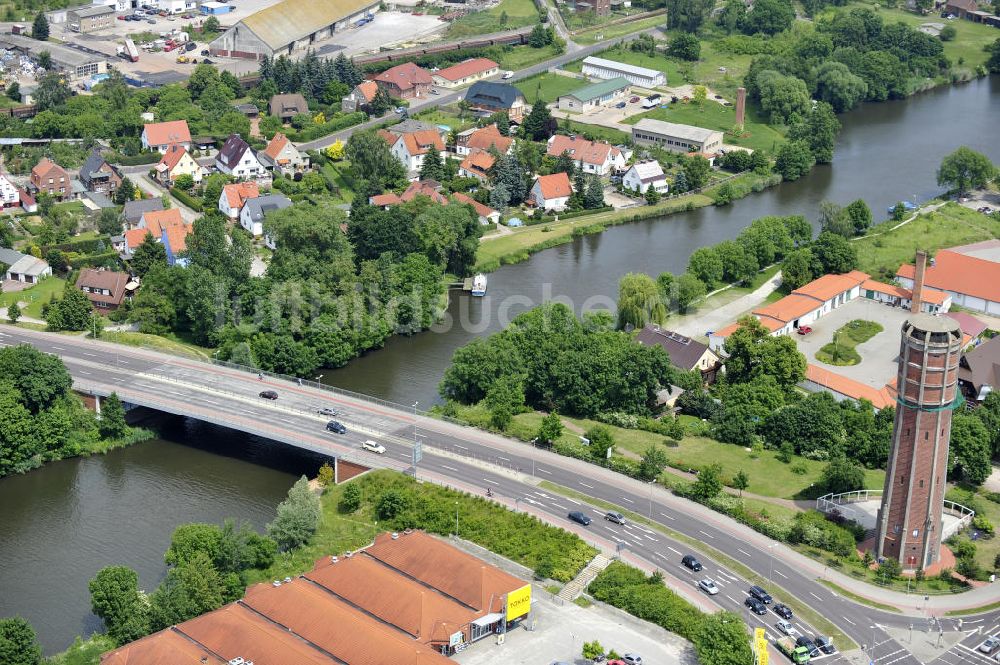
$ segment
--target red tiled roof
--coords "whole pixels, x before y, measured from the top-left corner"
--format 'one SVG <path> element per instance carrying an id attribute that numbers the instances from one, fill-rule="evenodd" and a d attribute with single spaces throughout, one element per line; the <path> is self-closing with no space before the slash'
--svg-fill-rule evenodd
<path id="1" fill-rule="evenodd" d="M 183 120 L 144 124 L 144 130 L 148 144 L 153 145 L 160 145 L 176 143 L 191 143 L 191 136 L 187 122 Z"/>
<path id="2" fill-rule="evenodd" d="M 769 317 L 786 324 L 821 307 L 823 303 L 810 296 L 794 293 L 775 302 L 758 309 L 753 309 L 753 314 L 759 317 Z"/>
<path id="3" fill-rule="evenodd" d="M 895 390 L 888 384 L 879 390 L 870 386 L 810 363 L 807 366 L 806 379 L 831 391 L 856 400 L 866 399 L 871 402 L 876 409 L 881 409 L 895 404 Z"/>
<path id="4" fill-rule="evenodd" d="M 861 284 L 870 277 L 865 273 L 855 270 L 844 274 L 826 274 L 793 291 L 792 293 L 811 297 L 821 302 L 825 302 Z"/>
<path id="5" fill-rule="evenodd" d="M 554 173 L 554 174 L 539 176 L 536 181 L 541 191 L 542 195 L 546 200 L 563 197 L 569 197 L 572 193 L 572 186 L 569 177 L 565 172 Z"/>
<path id="6" fill-rule="evenodd" d="M 418 131 L 400 135 L 410 155 L 421 155 L 427 153 L 432 147 L 436 148 L 439 152 L 444 151 L 445 146 L 441 136 L 436 130 L 420 130 Z"/>
<path id="7" fill-rule="evenodd" d="M 417 84 L 426 84 L 428 85 L 432 83 L 432 77 L 429 72 L 412 63 L 403 63 L 387 70 L 375 77 L 375 81 L 390 84 L 401 90 L 408 90 L 412 88 Z"/>
<path id="8" fill-rule="evenodd" d="M 398 139 L 398 136 L 384 129 L 378 129 L 377 133 L 390 147 L 394 145 Z"/>
<path id="9" fill-rule="evenodd" d="M 42 158 L 32 170 L 32 176 L 41 179 L 48 178 L 50 173 L 53 171 L 66 175 L 66 171 L 60 166 L 58 164 L 47 158 Z"/>
<path id="10" fill-rule="evenodd" d="M 280 132 L 277 132 L 265 148 L 264 153 L 269 156 L 273 160 L 277 160 L 277 158 L 280 153 L 289 142 L 286 136 Z"/>
<path id="11" fill-rule="evenodd" d="M 449 81 L 458 81 L 473 75 L 480 74 L 499 67 L 498 63 L 486 58 L 472 58 L 440 70 L 434 74 Z"/>
<path id="12" fill-rule="evenodd" d="M 487 218 L 497 213 L 495 210 L 477 201 L 471 197 L 461 192 L 457 192 L 452 195 L 455 200 L 461 203 L 472 205 L 478 215 Z"/>
<path id="13" fill-rule="evenodd" d="M 235 209 L 241 209 L 248 199 L 260 197 L 259 188 L 256 182 L 249 181 L 249 182 L 234 183 L 225 185 L 223 191 L 226 197 L 229 207 Z"/>
<path id="14" fill-rule="evenodd" d="M 898 285 L 882 283 L 875 280 L 868 279 L 861 286 L 862 289 L 881 293 L 901 299 L 909 300 L 912 299 L 912 291 L 904 287 Z M 940 305 L 948 298 L 948 294 L 942 291 L 933 288 L 925 287 L 921 295 L 921 301 L 925 303 Z"/>
<path id="15" fill-rule="evenodd" d="M 934 258 L 934 264 L 926 267 L 924 285 L 938 289 L 971 296 L 993 302 L 1000 302 L 1000 263 L 958 253 L 948 250 L 940 250 Z M 897 277 L 914 279 L 914 265 L 904 263 L 897 272 Z"/>
<path id="16" fill-rule="evenodd" d="M 977 337 L 983 333 L 988 327 L 984 322 L 969 314 L 962 312 L 949 312 L 945 314 L 959 323 L 962 331 L 971 337 Z"/>
<path id="17" fill-rule="evenodd" d="M 101 665 L 226 665 L 227 661 L 222 659 L 173 628 L 169 628 L 120 647 L 101 656 Z"/>
<path id="18" fill-rule="evenodd" d="M 470 155 L 460 163 L 460 168 L 466 171 L 474 172 L 478 172 L 485 176 L 487 175 L 489 170 L 493 167 L 495 160 L 491 154 L 484 152 L 477 152 Z"/>
<path id="19" fill-rule="evenodd" d="M 403 202 L 397 194 L 391 192 L 381 194 L 372 196 L 369 199 L 369 203 L 374 206 L 383 207 L 387 206 L 398 205 Z"/>
<path id="20" fill-rule="evenodd" d="M 471 134 L 466 141 L 466 146 L 471 150 L 477 150 L 486 151 L 493 147 L 501 154 L 507 153 L 514 141 L 512 137 L 503 136 L 499 131 L 496 124 L 491 124 L 476 131 Z"/>
<path id="21" fill-rule="evenodd" d="M 172 171 L 187 152 L 185 147 L 174 144 L 169 147 L 161 159 L 159 164 L 165 167 L 168 172 Z"/>
<path id="22" fill-rule="evenodd" d="M 357 85 L 355 89 L 367 102 L 371 102 L 377 94 L 377 89 L 378 87 L 376 82 L 372 80 L 367 80 Z"/>
<path id="23" fill-rule="evenodd" d="M 145 222 L 145 226 L 156 236 L 159 236 L 161 229 L 172 226 L 183 224 L 183 219 L 179 209 L 175 208 L 163 210 L 147 211 L 142 214 L 140 219 Z"/>
<path id="24" fill-rule="evenodd" d="M 123 272 L 90 268 L 84 268 L 80 272 L 75 286 L 82 291 L 85 286 L 92 289 L 107 289 L 111 295 L 104 295 L 99 293 L 83 292 L 92 302 L 109 302 L 116 305 L 121 304 L 125 294 L 125 286 L 129 280 L 129 275 Z"/>
<path id="25" fill-rule="evenodd" d="M 411 183 L 400 197 L 403 202 L 408 202 L 412 200 L 417 196 L 427 196 L 436 203 L 443 204 L 448 204 L 448 199 L 437 191 L 439 184 L 433 181 L 415 181 Z"/>
<path id="26" fill-rule="evenodd" d="M 564 152 L 568 152 L 575 161 L 596 165 L 603 165 L 607 160 L 610 154 L 620 152 L 617 148 L 605 142 L 593 142 L 580 137 L 571 138 L 564 135 L 555 135 L 551 138 L 547 151 L 547 155 L 555 157 L 561 156 Z"/>

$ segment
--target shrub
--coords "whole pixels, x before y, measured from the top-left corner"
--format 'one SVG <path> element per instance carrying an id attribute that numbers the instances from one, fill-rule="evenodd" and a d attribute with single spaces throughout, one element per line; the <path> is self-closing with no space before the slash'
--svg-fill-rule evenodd
<path id="1" fill-rule="evenodd" d="M 170 190 L 171 195 L 178 199 L 182 203 L 196 212 L 201 212 L 203 209 L 203 202 L 197 198 L 192 196 L 187 192 L 179 188 L 175 187 Z"/>

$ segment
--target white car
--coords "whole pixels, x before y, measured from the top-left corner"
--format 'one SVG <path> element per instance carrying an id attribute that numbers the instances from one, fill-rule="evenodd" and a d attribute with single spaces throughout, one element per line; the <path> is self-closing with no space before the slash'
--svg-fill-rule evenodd
<path id="1" fill-rule="evenodd" d="M 503 81 L 504 80 L 508 80 L 512 78 L 515 72 L 511 71 L 505 71 L 502 76 Z"/>
<path id="2" fill-rule="evenodd" d="M 782 633 L 790 636 L 795 637 L 799 635 L 798 631 L 794 627 L 790 621 L 784 620 L 779 620 L 775 625 L 778 630 Z"/>
<path id="3" fill-rule="evenodd" d="M 372 452 L 379 454 L 383 454 L 386 452 L 386 448 L 383 445 L 372 440 L 365 440 L 362 444 L 362 448 L 367 451 Z"/>
<path id="4" fill-rule="evenodd" d="M 698 583 L 698 587 L 710 595 L 715 595 L 719 593 L 719 588 L 713 580 L 707 578 L 699 581 Z"/>

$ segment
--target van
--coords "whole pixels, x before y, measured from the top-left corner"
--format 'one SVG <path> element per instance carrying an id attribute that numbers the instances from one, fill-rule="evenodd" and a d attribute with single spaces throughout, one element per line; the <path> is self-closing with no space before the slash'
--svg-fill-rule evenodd
<path id="1" fill-rule="evenodd" d="M 508 80 L 512 78 L 515 72 L 511 71 L 505 71 L 502 76 L 503 81 L 504 80 Z"/>
<path id="2" fill-rule="evenodd" d="M 385 446 L 372 440 L 365 440 L 362 444 L 362 448 L 367 451 L 379 454 L 384 454 L 386 451 Z"/>

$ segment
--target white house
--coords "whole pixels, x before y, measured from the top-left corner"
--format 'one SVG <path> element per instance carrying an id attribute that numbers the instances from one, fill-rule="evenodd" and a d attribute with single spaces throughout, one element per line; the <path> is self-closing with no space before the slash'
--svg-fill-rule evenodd
<path id="1" fill-rule="evenodd" d="M 391 149 L 392 154 L 400 160 L 409 172 L 419 171 L 427 153 L 433 148 L 444 153 L 445 146 L 440 134 L 434 130 L 420 130 L 399 135 Z"/>
<path id="2" fill-rule="evenodd" d="M 215 166 L 217 170 L 239 180 L 262 179 L 270 179 L 267 170 L 250 146 L 237 134 L 231 134 L 215 158 Z"/>
<path id="3" fill-rule="evenodd" d="M 185 120 L 145 124 L 141 136 L 142 147 L 147 150 L 156 150 L 162 153 L 166 153 L 169 146 L 174 145 L 179 145 L 190 151 L 192 147 L 190 130 Z"/>
<path id="4" fill-rule="evenodd" d="M 292 201 L 283 195 L 277 194 L 272 194 L 249 199 L 243 207 L 239 217 L 241 226 L 257 238 L 263 234 L 263 222 L 267 213 L 292 206 Z"/>
<path id="5" fill-rule="evenodd" d="M 530 191 L 529 199 L 536 207 L 548 210 L 561 210 L 565 208 L 572 193 L 572 186 L 568 175 L 563 172 L 540 176 L 535 181 Z"/>
<path id="6" fill-rule="evenodd" d="M 31 255 L 27 255 L 8 248 L 0 248 L 0 262 L 8 266 L 4 277 L 8 280 L 34 284 L 44 278 L 52 275 L 52 270 L 48 263 Z"/>
<path id="7" fill-rule="evenodd" d="M 625 173 L 622 179 L 622 187 L 644 195 L 651 186 L 659 194 L 666 194 L 668 190 L 668 183 L 659 162 L 652 160 L 635 164 Z"/>
<path id="8" fill-rule="evenodd" d="M 239 182 L 225 185 L 220 195 L 218 204 L 218 208 L 229 220 L 234 221 L 238 219 L 247 201 L 256 198 L 260 196 L 259 188 L 256 182 Z"/>
<path id="9" fill-rule="evenodd" d="M 182 14 L 188 11 L 194 11 L 197 7 L 197 3 L 191 0 L 158 0 L 157 5 L 159 10 L 167 12 L 169 14 Z"/>
<path id="10" fill-rule="evenodd" d="M 17 186 L 12 182 L 7 174 L 0 174 L 0 205 L 5 208 L 20 205 L 20 192 Z"/>
<path id="11" fill-rule="evenodd" d="M 106 6 L 113 7 L 116 12 L 126 12 L 131 10 L 133 6 L 130 0 L 94 0 L 92 4 L 100 6 Z"/>
<path id="12" fill-rule="evenodd" d="M 554 135 L 548 140 L 547 156 L 558 157 L 565 153 L 569 155 L 585 173 L 605 176 L 614 171 L 624 168 L 626 161 L 620 149 L 605 142 L 593 142 L 578 136 L 570 137 L 563 135 Z"/>
<path id="13" fill-rule="evenodd" d="M 925 269 L 924 285 L 948 293 L 955 305 L 971 310 L 994 316 L 1000 316 L 1000 262 L 995 260 L 1000 244 L 996 239 L 968 245 L 939 250 L 931 263 Z M 914 264 L 902 264 L 896 274 L 896 281 L 905 288 L 913 289 L 916 270 Z"/>

